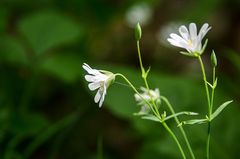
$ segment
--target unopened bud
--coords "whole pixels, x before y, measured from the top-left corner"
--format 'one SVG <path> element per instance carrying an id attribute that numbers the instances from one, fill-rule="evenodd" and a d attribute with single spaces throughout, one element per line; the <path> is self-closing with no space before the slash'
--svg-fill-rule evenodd
<path id="1" fill-rule="evenodd" d="M 141 38 L 142 34 L 141 27 L 139 23 L 138 22 L 135 28 L 135 37 L 138 42 Z"/>
<path id="2" fill-rule="evenodd" d="M 215 53 L 213 49 L 211 56 L 211 63 L 213 67 L 216 67 L 217 65 L 217 58 Z"/>

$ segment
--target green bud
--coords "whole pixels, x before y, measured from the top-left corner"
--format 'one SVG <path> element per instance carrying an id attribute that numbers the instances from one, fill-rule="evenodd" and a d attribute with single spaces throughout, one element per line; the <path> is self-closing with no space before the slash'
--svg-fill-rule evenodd
<path id="1" fill-rule="evenodd" d="M 215 53 L 213 49 L 211 56 L 211 63 L 213 67 L 216 67 L 217 65 L 217 58 Z"/>
<path id="2" fill-rule="evenodd" d="M 135 37 L 138 42 L 141 38 L 142 34 L 141 27 L 139 23 L 138 22 L 135 28 Z"/>

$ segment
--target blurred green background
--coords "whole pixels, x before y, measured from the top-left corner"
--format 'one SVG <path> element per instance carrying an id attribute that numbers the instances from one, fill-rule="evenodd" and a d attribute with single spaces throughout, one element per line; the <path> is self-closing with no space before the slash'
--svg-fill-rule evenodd
<path id="1" fill-rule="evenodd" d="M 159 87 L 161 94 L 169 98 L 177 111 L 185 110 L 199 112 L 203 118 L 207 110 L 203 84 L 199 65 L 196 59 L 186 57 L 179 54 L 179 50 L 170 46 L 166 41 L 168 34 L 182 24 L 196 22 L 199 28 L 203 23 L 207 22 L 213 27 L 207 35 L 209 43 L 203 57 L 207 70 L 209 79 L 211 75 L 211 69 L 209 59 L 212 48 L 217 54 L 219 65 L 217 69 L 218 85 L 216 92 L 215 108 L 227 100 L 233 99 L 234 103 L 225 109 L 221 115 L 213 122 L 211 145 L 211 157 L 215 159 L 239 159 L 240 139 L 240 106 L 240 11 L 240 0 L 203 0 L 199 1 L 189 0 L 44 0 L 0 0 L 0 159 L 91 159 L 95 158 L 114 159 L 154 159 L 158 158 L 177 159 L 181 158 L 178 148 L 160 124 L 143 120 L 131 114 L 141 109 L 135 104 L 132 89 L 115 83 L 109 89 L 103 106 L 100 110 L 97 105 L 92 101 L 95 93 L 88 90 L 82 67 L 83 61 L 96 68 L 123 73 L 138 87 L 143 85 L 140 75 L 133 29 L 138 20 L 142 25 L 143 35 L 141 42 L 143 61 L 146 67 L 151 66 L 151 71 L 149 77 L 151 88 Z M 203 159 L 205 155 L 206 125 L 184 126 L 197 157 Z M 178 133 L 176 125 L 173 121 L 168 121 L 171 128 Z"/>

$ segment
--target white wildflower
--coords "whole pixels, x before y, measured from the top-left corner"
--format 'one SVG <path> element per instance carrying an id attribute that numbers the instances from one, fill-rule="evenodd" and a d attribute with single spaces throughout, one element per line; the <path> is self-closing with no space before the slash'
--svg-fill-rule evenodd
<path id="1" fill-rule="evenodd" d="M 198 34 L 197 33 L 197 28 L 195 23 L 190 23 L 189 26 L 189 31 L 186 26 L 183 25 L 179 27 L 179 32 L 181 36 L 177 35 L 178 34 L 172 33 L 170 34 L 170 38 L 167 39 L 170 43 L 171 44 L 178 47 L 186 49 L 188 52 L 189 53 L 182 52 L 180 53 L 186 54 L 192 56 L 200 55 L 203 51 L 205 46 L 202 47 L 202 40 L 206 34 L 211 28 L 210 26 L 209 28 L 209 24 L 205 23 L 201 28 Z"/>
<path id="2" fill-rule="evenodd" d="M 99 101 L 99 107 L 101 107 L 105 98 L 106 92 L 107 94 L 107 89 L 111 83 L 115 80 L 115 76 L 113 73 L 106 71 L 94 69 L 91 68 L 88 64 L 84 63 L 82 67 L 88 72 L 88 75 L 85 75 L 85 77 L 86 81 L 90 82 L 88 85 L 89 89 L 92 91 L 98 89 L 98 90 L 94 98 L 95 103 L 98 103 Z"/>
<path id="3" fill-rule="evenodd" d="M 160 104 L 160 94 L 159 89 L 156 88 L 155 90 L 149 90 L 143 87 L 140 88 L 142 92 L 143 93 L 137 94 L 134 95 L 135 99 L 138 103 L 138 105 L 141 105 L 141 110 L 137 114 L 141 115 L 148 114 L 150 111 L 149 105 L 146 102 L 152 103 L 150 102 L 153 101 L 158 104 L 159 102 Z"/>

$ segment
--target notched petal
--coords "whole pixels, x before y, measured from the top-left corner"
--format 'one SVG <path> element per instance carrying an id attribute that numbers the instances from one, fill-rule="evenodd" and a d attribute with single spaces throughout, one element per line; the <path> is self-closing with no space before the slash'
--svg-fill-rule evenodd
<path id="1" fill-rule="evenodd" d="M 85 75 L 85 80 L 89 82 L 94 82 L 95 80 L 95 76 L 89 75 Z"/>
<path id="2" fill-rule="evenodd" d="M 94 98 L 94 102 L 97 103 L 98 103 L 101 97 L 101 95 L 100 90 L 98 90 Z"/>
<path id="3" fill-rule="evenodd" d="M 99 82 L 94 82 L 89 84 L 88 85 L 89 89 L 92 91 L 96 90 L 97 89 L 101 86 L 101 83 Z"/>

